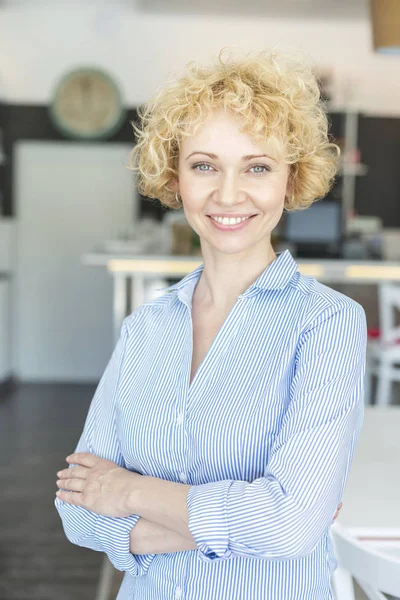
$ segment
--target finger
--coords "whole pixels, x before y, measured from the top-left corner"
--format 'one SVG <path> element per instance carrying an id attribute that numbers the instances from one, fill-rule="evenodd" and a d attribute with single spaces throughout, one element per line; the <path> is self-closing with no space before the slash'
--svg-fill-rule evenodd
<path id="1" fill-rule="evenodd" d="M 93 467 L 99 458 L 95 455 L 88 453 L 74 453 L 66 457 L 66 461 L 71 464 L 75 464 L 80 465 L 87 467 Z"/>
<path id="2" fill-rule="evenodd" d="M 338 506 L 338 510 L 340 510 L 341 509 L 343 505 L 341 501 L 340 504 Z"/>
<path id="3" fill-rule="evenodd" d="M 59 488 L 73 492 L 82 492 L 84 488 L 86 482 L 82 479 L 69 478 L 71 479 L 57 480 L 56 483 Z"/>
<path id="4" fill-rule="evenodd" d="M 83 506 L 82 495 L 81 493 L 72 492 L 63 490 L 60 490 L 56 492 L 56 496 L 61 500 L 66 503 L 78 506 Z"/>
<path id="5" fill-rule="evenodd" d="M 85 479 L 87 478 L 89 470 L 89 468 L 80 466 L 74 466 L 57 472 L 57 476 L 61 479 L 72 478 L 70 477 Z"/>

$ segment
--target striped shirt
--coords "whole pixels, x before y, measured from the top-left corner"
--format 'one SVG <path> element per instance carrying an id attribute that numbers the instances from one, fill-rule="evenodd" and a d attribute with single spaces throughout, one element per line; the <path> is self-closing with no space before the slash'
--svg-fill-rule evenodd
<path id="1" fill-rule="evenodd" d="M 120 338 L 96 390 L 76 451 L 88 451 L 141 474 L 191 485 L 187 499 L 190 531 L 199 547 L 194 550 L 160 554 L 134 555 L 129 552 L 129 533 L 140 517 L 107 518 L 55 499 L 69 541 L 106 553 L 117 569 L 126 571 L 117 600 L 326 600 L 334 598 L 330 581 L 336 563 L 328 531 L 340 501 L 363 419 L 363 387 L 367 333 L 364 309 L 356 301 L 301 273 L 288 248 L 278 256 L 237 299 L 190 384 L 193 336 L 191 309 L 192 294 L 205 265 L 201 265 L 174 285 L 163 289 L 160 296 L 138 308 L 124 320 Z"/>

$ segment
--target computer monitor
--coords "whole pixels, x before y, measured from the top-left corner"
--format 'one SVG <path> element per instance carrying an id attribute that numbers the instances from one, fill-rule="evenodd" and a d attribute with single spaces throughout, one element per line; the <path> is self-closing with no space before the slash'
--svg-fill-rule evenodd
<path id="1" fill-rule="evenodd" d="M 296 253 L 300 256 L 339 256 L 341 252 L 342 240 L 342 225 L 341 205 L 339 202 L 330 200 L 321 200 L 314 203 L 306 209 L 286 213 L 283 233 L 285 240 L 296 248 Z"/>

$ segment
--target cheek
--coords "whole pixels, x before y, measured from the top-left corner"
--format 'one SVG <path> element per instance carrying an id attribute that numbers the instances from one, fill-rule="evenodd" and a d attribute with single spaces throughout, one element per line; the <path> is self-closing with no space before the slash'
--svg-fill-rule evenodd
<path id="1" fill-rule="evenodd" d="M 197 198 L 201 197 L 207 189 L 206 182 L 202 181 L 202 177 L 183 177 L 180 181 L 180 189 L 184 197 L 190 199 L 193 201 Z"/>
<path id="2" fill-rule="evenodd" d="M 204 209 L 204 205 L 205 199 L 204 189 L 200 186 L 196 185 L 196 182 L 188 182 L 182 181 L 180 184 L 180 193 L 184 200 L 184 206 L 185 214 L 192 214 L 200 212 Z"/>
<path id="3" fill-rule="evenodd" d="M 183 209 L 184 214 L 188 223 L 193 230 L 199 235 L 200 235 L 199 227 L 196 227 L 199 223 L 200 216 L 202 212 L 202 207 L 203 205 L 196 201 L 192 194 L 186 194 Z"/>
<path id="4" fill-rule="evenodd" d="M 185 194 L 184 207 L 184 212 L 186 217 L 190 220 L 196 219 L 196 215 L 198 215 L 203 212 L 204 207 L 204 203 L 199 200 L 193 193 Z"/>
<path id="5" fill-rule="evenodd" d="M 284 204 L 286 193 L 286 187 L 279 185 L 271 185 L 255 194 L 253 196 L 254 201 L 258 204 L 261 209 L 268 211 L 272 211 L 279 210 Z"/>

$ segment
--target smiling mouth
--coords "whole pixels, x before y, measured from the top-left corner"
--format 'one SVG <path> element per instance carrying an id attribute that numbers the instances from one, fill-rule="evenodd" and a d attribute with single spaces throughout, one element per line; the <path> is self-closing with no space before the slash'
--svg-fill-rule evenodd
<path id="1" fill-rule="evenodd" d="M 234 216 L 229 217 L 225 216 L 223 217 L 218 216 L 206 215 L 215 222 L 220 224 L 223 225 L 237 225 L 243 222 L 247 221 L 257 215 L 250 215 L 234 217 Z"/>

